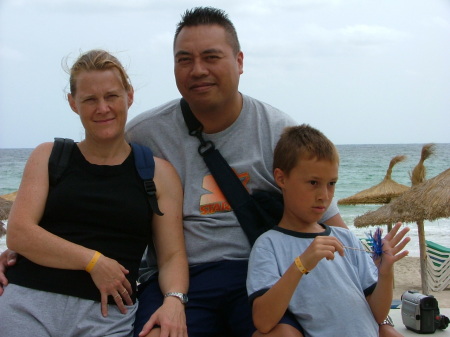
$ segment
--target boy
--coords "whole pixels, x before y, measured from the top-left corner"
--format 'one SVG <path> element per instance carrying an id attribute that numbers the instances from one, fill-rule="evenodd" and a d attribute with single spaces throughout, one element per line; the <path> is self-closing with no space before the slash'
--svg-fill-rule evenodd
<path id="1" fill-rule="evenodd" d="M 397 224 L 383 240 L 383 255 L 374 262 L 367 252 L 347 248 L 363 248 L 353 232 L 346 229 L 330 227 L 317 222 L 330 204 L 338 177 L 339 156 L 336 148 L 321 132 L 307 125 L 286 128 L 276 147 L 274 157 L 274 179 L 282 190 L 285 204 L 283 217 L 278 226 L 264 234 L 256 241 L 250 256 L 247 284 L 248 293 L 253 306 L 253 319 L 256 327 L 261 334 L 273 331 L 287 310 L 294 315 L 304 336 L 378 336 L 379 326 L 388 315 L 392 298 L 393 264 L 408 254 L 408 250 L 401 252 L 410 239 L 403 239 L 409 228 L 405 228 L 397 234 L 401 224 Z"/>

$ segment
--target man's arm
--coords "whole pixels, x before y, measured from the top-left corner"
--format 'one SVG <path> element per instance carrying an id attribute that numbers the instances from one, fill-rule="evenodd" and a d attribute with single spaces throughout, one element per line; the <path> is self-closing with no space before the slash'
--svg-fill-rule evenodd
<path id="1" fill-rule="evenodd" d="M 159 283 L 162 294 L 166 294 L 170 292 L 187 293 L 189 281 L 188 265 L 184 240 L 182 211 L 183 195 L 181 183 L 177 173 L 170 163 L 155 157 L 156 168 L 155 173 L 155 182 L 157 190 L 158 205 L 164 216 L 153 215 L 152 232 L 156 251 L 159 274 Z M 146 336 L 156 324 L 160 326 L 162 335 L 187 337 L 187 330 L 184 304 L 176 297 L 167 297 L 145 325 L 139 336 Z"/>
<path id="2" fill-rule="evenodd" d="M 15 264 L 17 259 L 17 254 L 13 251 L 8 249 L 6 250 L 0 254 L 0 297 L 3 293 L 4 289 L 3 289 L 8 283 L 8 281 L 6 277 L 6 271 L 7 269 Z"/>
<path id="3" fill-rule="evenodd" d="M 347 229 L 348 229 L 348 227 L 343 220 L 339 212 L 337 214 L 325 221 L 325 225 L 326 224 L 330 226 L 341 227 Z"/>

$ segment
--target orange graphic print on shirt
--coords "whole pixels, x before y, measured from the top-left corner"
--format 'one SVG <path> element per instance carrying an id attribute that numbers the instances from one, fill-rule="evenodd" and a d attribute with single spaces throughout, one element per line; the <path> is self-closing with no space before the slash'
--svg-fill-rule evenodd
<path id="1" fill-rule="evenodd" d="M 200 203 L 200 214 L 204 215 L 208 215 L 213 214 L 219 212 L 227 212 L 232 211 L 231 207 L 225 197 L 212 175 L 206 175 L 203 180 L 203 189 L 204 189 L 210 192 L 205 194 L 201 196 Z M 250 179 L 248 171 L 244 173 L 237 174 L 243 185 L 246 187 Z"/>

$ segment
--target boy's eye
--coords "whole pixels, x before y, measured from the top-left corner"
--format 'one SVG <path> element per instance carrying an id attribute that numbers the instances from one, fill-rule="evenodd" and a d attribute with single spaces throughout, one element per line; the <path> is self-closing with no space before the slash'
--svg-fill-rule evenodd
<path id="1" fill-rule="evenodd" d="M 312 185 L 317 185 L 317 181 L 312 180 L 313 181 L 308 182 Z"/>

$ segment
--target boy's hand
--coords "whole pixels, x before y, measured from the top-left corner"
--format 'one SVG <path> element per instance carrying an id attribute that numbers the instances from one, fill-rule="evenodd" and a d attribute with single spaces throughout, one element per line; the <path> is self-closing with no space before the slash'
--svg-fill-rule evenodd
<path id="1" fill-rule="evenodd" d="M 402 223 L 398 222 L 392 229 L 382 240 L 383 246 L 382 245 L 383 254 L 378 258 L 374 261 L 379 270 L 379 273 L 382 274 L 391 272 L 393 264 L 409 254 L 408 250 L 402 251 L 408 243 L 410 241 L 410 237 L 404 237 L 410 231 L 409 227 L 405 227 L 399 232 Z"/>
<path id="2" fill-rule="evenodd" d="M 303 253 L 300 257 L 303 264 L 305 268 L 309 271 L 316 267 L 320 260 L 324 258 L 328 260 L 334 260 L 335 252 L 339 252 L 340 256 L 344 256 L 344 248 L 342 244 L 336 237 L 326 236 L 317 236 Z"/>

